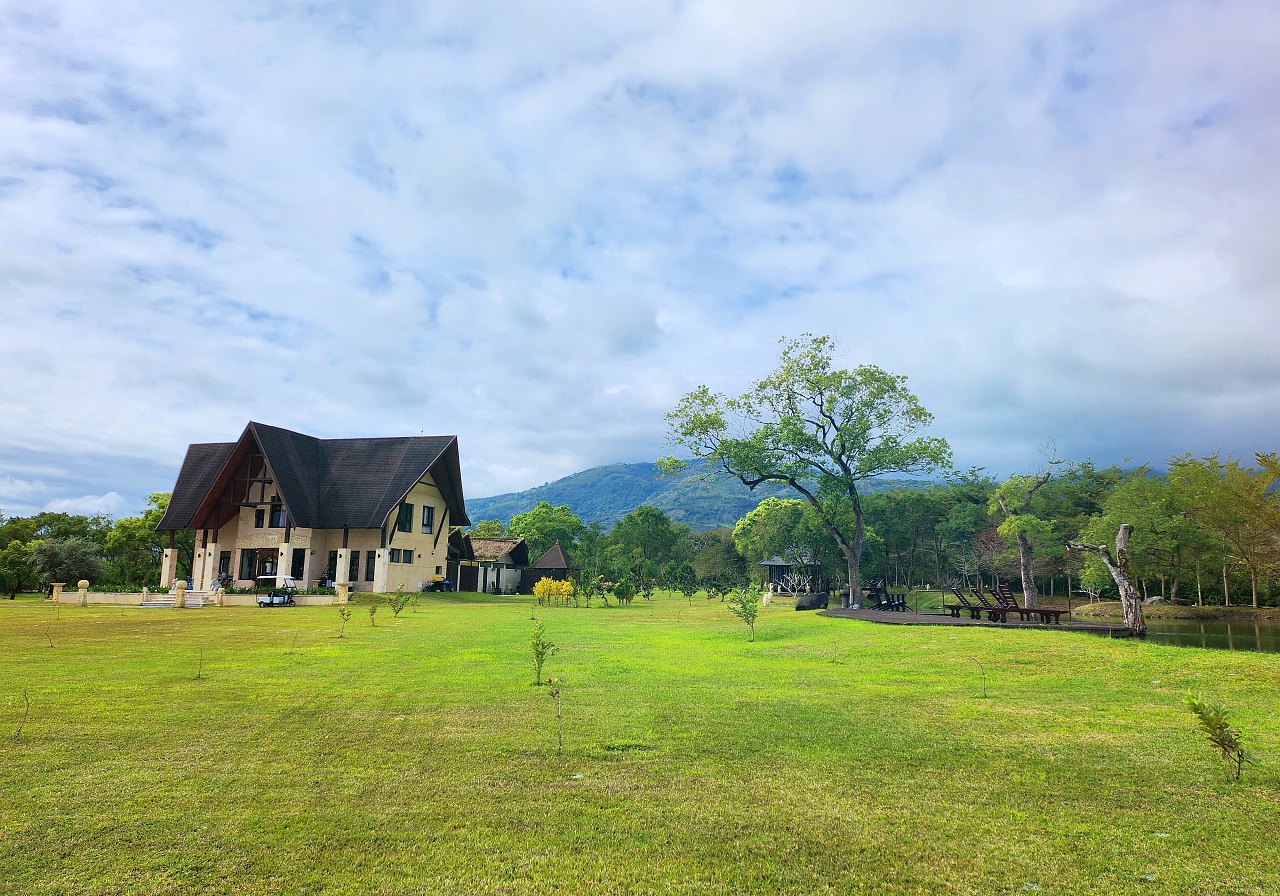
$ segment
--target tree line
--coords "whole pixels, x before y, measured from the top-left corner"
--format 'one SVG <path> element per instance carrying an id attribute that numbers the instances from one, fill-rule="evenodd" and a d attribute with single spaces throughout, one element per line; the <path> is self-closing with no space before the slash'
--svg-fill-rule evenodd
<path id="1" fill-rule="evenodd" d="M 1280 460 L 1275 453 L 1257 453 L 1253 465 L 1232 457 L 1175 456 L 1162 476 L 1149 469 L 1099 468 L 1089 461 L 1067 463 L 1047 453 L 1043 470 L 997 482 L 978 469 L 949 474 L 937 488 L 864 494 L 866 481 L 887 473 L 936 473 L 950 468 L 951 451 L 946 439 L 926 434 L 933 419 L 901 377 L 867 364 L 848 370 L 835 367 L 835 344 L 830 337 L 808 335 L 782 340 L 778 368 L 735 397 L 701 386 L 688 393 L 667 416 L 669 443 L 753 488 L 765 483 L 783 484 L 794 493 L 794 553 L 809 555 L 836 574 L 842 564 L 849 587 L 843 605 L 859 601 L 862 576 L 871 571 L 898 585 L 972 581 L 984 575 L 1019 581 L 1026 605 L 1035 606 L 1042 583 L 1050 593 L 1076 585 L 1098 595 L 1115 586 L 1114 571 L 1128 583 L 1120 595 L 1129 604 L 1141 590 L 1175 600 L 1193 588 L 1198 602 L 1213 598 L 1219 573 L 1221 602 L 1230 604 L 1245 580 L 1251 604 L 1272 599 L 1280 562 Z M 1123 563 L 1108 566 L 1098 550 L 1114 537 Z M 669 456 L 659 463 L 671 472 L 682 470 L 686 461 Z"/>
<path id="2" fill-rule="evenodd" d="M 18 593 L 47 589 L 50 582 L 74 583 L 84 578 L 105 590 L 139 590 L 143 587 L 158 588 L 162 553 L 166 542 L 155 530 L 169 502 L 169 493 L 150 494 L 146 508 L 137 516 L 112 520 L 104 515 L 80 515 L 46 511 L 27 517 L 7 517 L 0 511 L 0 592 L 13 599 Z M 176 538 L 180 573 L 189 572 L 195 535 L 187 531 Z"/>
<path id="3" fill-rule="evenodd" d="M 1142 597 L 1206 604 L 1276 605 L 1280 600 L 1280 457 L 1261 453 L 1251 466 L 1233 458 L 1180 455 L 1169 460 L 1167 472 L 1047 459 L 1041 472 L 998 480 L 978 468 L 948 473 L 937 485 L 872 493 L 861 497 L 865 532 L 859 570 L 863 579 L 878 578 L 896 590 L 1010 583 L 1023 593 L 1061 597 L 1070 591 L 1099 599 L 1115 596 L 1116 585 L 1101 559 L 1068 550 L 1072 540 L 1106 543 L 1127 523 L 1135 527 L 1128 549 Z M 807 500 L 769 497 L 730 528 L 697 531 L 673 521 L 657 508 L 638 507 L 609 531 L 583 523 L 568 506 L 544 503 L 504 524 L 494 519 L 477 523 L 472 534 L 524 536 L 535 558 L 558 540 L 587 576 L 632 577 L 639 587 L 647 580 L 675 589 L 682 581 L 723 589 L 768 578 L 760 562 L 774 558 L 816 571 L 818 580 L 835 588 L 848 583 L 844 554 Z"/>

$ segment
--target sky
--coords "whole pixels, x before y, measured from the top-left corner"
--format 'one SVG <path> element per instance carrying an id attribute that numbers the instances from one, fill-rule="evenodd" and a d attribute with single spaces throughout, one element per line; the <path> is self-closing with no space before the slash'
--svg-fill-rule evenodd
<path id="1" fill-rule="evenodd" d="M 668 451 L 664 414 L 700 383 L 736 395 L 775 365 L 779 339 L 807 332 L 833 335 L 841 367 L 874 364 L 904 376 L 953 448 L 956 468 L 979 466 L 998 476 L 1038 469 L 1046 441 L 1064 458 L 1158 466 L 1175 453 L 1276 451 L 1280 402 L 1280 15 L 1273 2 L 910 2 L 608 2 L 400 3 L 260 0 L 207 3 L 0 0 L 0 510 L 139 513 L 149 492 L 170 490 L 188 443 L 235 440 L 251 419 L 323 437 L 457 434 L 468 496 L 522 490 L 599 464 L 652 460 Z"/>

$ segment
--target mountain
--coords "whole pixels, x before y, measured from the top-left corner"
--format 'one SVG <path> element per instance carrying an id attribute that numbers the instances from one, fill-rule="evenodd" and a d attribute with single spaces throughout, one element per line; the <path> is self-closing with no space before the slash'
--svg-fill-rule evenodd
<path id="1" fill-rule="evenodd" d="M 752 491 L 725 473 L 705 477 L 705 462 L 693 461 L 685 473 L 677 477 L 663 476 L 654 463 L 614 464 L 592 468 L 528 490 L 488 497 L 467 499 L 467 512 L 472 520 L 495 519 L 508 523 L 512 516 L 532 509 L 539 501 L 567 505 L 587 524 L 598 522 L 606 531 L 637 506 L 647 505 L 657 507 L 674 520 L 699 530 L 732 525 L 766 497 L 797 497 L 785 486 L 765 484 Z M 926 487 L 934 483 L 919 480 L 897 479 L 867 482 L 864 492 L 898 488 Z"/>

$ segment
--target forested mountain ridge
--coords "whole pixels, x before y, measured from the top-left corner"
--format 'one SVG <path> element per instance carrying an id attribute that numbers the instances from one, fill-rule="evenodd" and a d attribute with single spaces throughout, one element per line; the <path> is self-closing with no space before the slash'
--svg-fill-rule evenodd
<path id="1" fill-rule="evenodd" d="M 471 520 L 497 519 L 506 524 L 514 515 L 530 511 L 539 501 L 568 505 L 585 524 L 598 523 L 607 530 L 636 507 L 646 505 L 658 508 L 674 520 L 699 530 L 732 525 L 766 497 L 799 497 L 785 486 L 764 484 L 751 491 L 734 478 L 721 474 L 705 477 L 705 462 L 693 461 L 686 472 L 676 477 L 664 476 L 655 463 L 612 464 L 593 468 L 523 491 L 467 500 L 467 510 Z M 886 479 L 864 483 L 864 490 L 869 492 L 898 487 L 923 487 L 933 484 L 922 480 Z"/>

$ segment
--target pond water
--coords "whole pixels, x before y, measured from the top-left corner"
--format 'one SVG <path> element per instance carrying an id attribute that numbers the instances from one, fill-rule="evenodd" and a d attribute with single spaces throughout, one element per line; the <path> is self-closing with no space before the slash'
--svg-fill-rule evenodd
<path id="1" fill-rule="evenodd" d="M 1182 646 L 1280 653 L 1280 624 L 1264 621 L 1240 620 L 1147 619 L 1148 640 Z"/>

